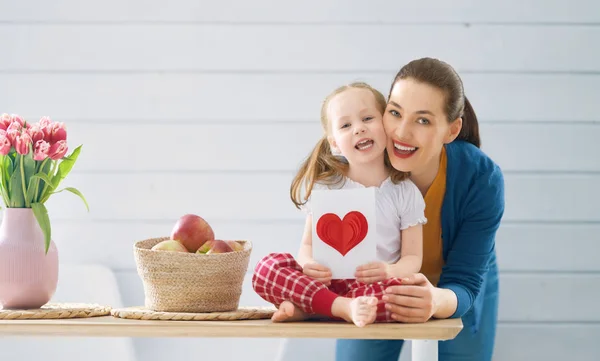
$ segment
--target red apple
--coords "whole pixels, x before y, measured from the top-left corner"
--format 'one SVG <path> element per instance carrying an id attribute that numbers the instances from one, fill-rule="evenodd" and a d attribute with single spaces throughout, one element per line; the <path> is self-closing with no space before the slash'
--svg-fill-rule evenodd
<path id="1" fill-rule="evenodd" d="M 179 241 L 186 247 L 188 251 L 193 253 L 197 251 L 206 241 L 214 239 L 214 233 L 211 227 L 202 217 L 192 214 L 186 214 L 177 221 L 172 230 L 170 238 Z"/>
<path id="2" fill-rule="evenodd" d="M 237 241 L 233 241 L 229 240 L 225 242 L 231 247 L 233 251 L 241 251 L 245 248 L 244 247 L 243 243 Z"/>
<path id="3" fill-rule="evenodd" d="M 214 240 L 214 242 L 211 248 L 206 254 L 217 254 L 224 253 L 233 252 L 233 250 L 230 245 L 226 242 L 221 240 Z"/>
<path id="4" fill-rule="evenodd" d="M 188 252 L 187 248 L 184 245 L 177 241 L 173 240 L 165 240 L 158 243 L 150 249 L 154 250 L 167 251 L 184 252 Z"/>
<path id="5" fill-rule="evenodd" d="M 214 239 L 205 243 L 200 247 L 196 253 L 212 254 L 221 253 L 234 252 L 230 245 L 226 242 L 219 239 Z"/>

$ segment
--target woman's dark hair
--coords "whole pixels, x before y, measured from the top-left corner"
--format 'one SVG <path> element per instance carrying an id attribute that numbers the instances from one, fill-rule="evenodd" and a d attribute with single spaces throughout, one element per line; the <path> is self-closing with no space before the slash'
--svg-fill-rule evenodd
<path id="1" fill-rule="evenodd" d="M 465 95 L 462 81 L 457 72 L 448 64 L 437 59 L 429 58 L 421 58 L 410 62 L 401 68 L 393 82 L 389 94 L 398 80 L 411 78 L 419 82 L 428 84 L 442 90 L 445 95 L 445 113 L 450 123 L 461 116 L 462 119 L 462 127 L 457 139 L 466 141 L 474 145 L 479 148 L 481 144 L 477 117 L 470 103 Z"/>

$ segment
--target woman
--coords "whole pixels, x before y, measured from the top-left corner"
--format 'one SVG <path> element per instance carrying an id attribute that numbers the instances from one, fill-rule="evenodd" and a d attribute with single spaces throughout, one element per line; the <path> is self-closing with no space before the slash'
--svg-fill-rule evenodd
<path id="1" fill-rule="evenodd" d="M 495 251 L 495 235 L 504 212 L 504 182 L 502 173 L 498 166 L 479 149 L 480 143 L 477 118 L 469 102 L 465 96 L 461 79 L 451 66 L 437 59 L 424 58 L 410 62 L 399 71 L 391 87 L 383 120 L 388 139 L 387 150 L 393 167 L 411 174 L 410 178 L 419 188 L 425 199 L 427 224 L 423 227 L 424 243 L 424 257 L 421 272 L 403 280 L 403 285 L 389 287 L 384 300 L 394 319 L 400 322 L 425 322 L 432 318 L 462 318 L 464 328 L 454 340 L 439 342 L 439 361 L 470 360 L 491 360 L 495 337 L 498 302 L 498 273 Z M 403 340 L 337 340 L 336 360 L 365 360 L 378 361 L 397 360 L 403 344 Z"/>

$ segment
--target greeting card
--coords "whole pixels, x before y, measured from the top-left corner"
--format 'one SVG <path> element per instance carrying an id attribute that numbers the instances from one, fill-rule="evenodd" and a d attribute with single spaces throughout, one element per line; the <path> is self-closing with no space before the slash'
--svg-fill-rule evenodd
<path id="1" fill-rule="evenodd" d="M 315 261 L 331 269 L 333 279 L 355 278 L 355 270 L 359 266 L 376 260 L 376 235 L 375 188 L 358 188 L 356 189 L 326 190 L 314 190 L 311 195 L 312 221 L 312 243 L 313 257 Z"/>

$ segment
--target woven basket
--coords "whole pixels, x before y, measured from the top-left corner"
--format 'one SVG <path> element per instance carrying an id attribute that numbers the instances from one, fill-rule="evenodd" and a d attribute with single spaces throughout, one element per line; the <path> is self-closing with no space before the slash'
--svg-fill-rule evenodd
<path id="1" fill-rule="evenodd" d="M 145 307 L 150 310 L 161 312 L 222 312 L 233 311 L 238 308 L 244 277 L 248 267 L 252 245 L 250 241 L 242 241 L 245 250 L 219 254 L 204 254 L 151 250 L 154 245 L 170 238 L 164 237 L 139 241 L 134 244 L 134 252 L 138 274 L 143 282 L 145 297 Z"/>

